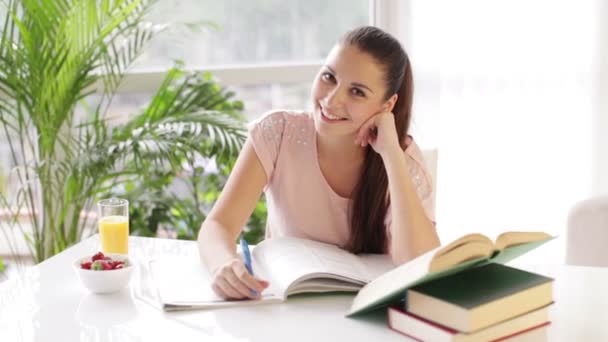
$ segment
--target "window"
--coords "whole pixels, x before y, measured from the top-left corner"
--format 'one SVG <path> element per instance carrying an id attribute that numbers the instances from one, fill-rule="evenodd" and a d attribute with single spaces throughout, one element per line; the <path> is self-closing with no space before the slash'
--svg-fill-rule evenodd
<path id="1" fill-rule="evenodd" d="M 245 105 L 245 115 L 250 121 L 273 108 L 309 109 L 310 85 L 323 59 L 340 36 L 353 27 L 370 24 L 369 0 L 340 1 L 261 0 L 244 1 L 178 0 L 160 0 L 146 18 L 156 25 L 168 24 L 167 28 L 153 39 L 137 61 L 124 83 L 124 92 L 113 100 L 111 116 L 131 115 L 146 103 L 162 79 L 164 72 L 176 60 L 183 60 L 187 69 L 204 70 L 210 71 L 222 85 L 228 86 Z"/>
<path id="2" fill-rule="evenodd" d="M 160 0 L 147 18 L 155 24 L 169 24 L 167 30 L 158 35 L 141 57 L 136 69 L 163 68 L 170 66 L 175 59 L 183 60 L 187 67 L 194 68 L 221 65 L 248 64 L 293 61 L 318 61 L 323 59 L 338 37 L 348 29 L 369 23 L 369 6 L 367 0 L 334 1 L 322 0 L 226 0 L 222 1 L 210 0 Z M 210 28 L 210 24 L 218 29 Z"/>
<path id="3" fill-rule="evenodd" d="M 270 109 L 278 107 L 304 109 L 308 106 L 309 88 L 322 60 L 340 35 L 351 28 L 369 23 L 369 0 L 250 0 L 246 1 L 234 0 L 215 1 L 209 0 L 158 0 L 146 18 L 155 24 L 168 24 L 167 29 L 159 33 L 148 45 L 125 78 L 120 93 L 112 103 L 110 115 L 115 116 L 131 115 L 145 105 L 162 80 L 166 69 L 172 65 L 174 60 L 183 60 L 187 69 L 211 71 L 220 82 L 236 92 L 236 98 L 245 101 L 245 114 L 248 119 L 253 119 Z M 6 178 L 13 166 L 6 138 L 3 132 L 0 136 L 0 184 Z M 89 99 L 94 102 L 97 96 L 93 95 Z"/>

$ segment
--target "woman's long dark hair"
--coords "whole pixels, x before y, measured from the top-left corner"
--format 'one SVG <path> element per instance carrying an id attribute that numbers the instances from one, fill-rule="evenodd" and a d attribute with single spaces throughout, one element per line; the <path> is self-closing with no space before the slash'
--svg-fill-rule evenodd
<path id="1" fill-rule="evenodd" d="M 353 202 L 350 208 L 351 230 L 350 238 L 347 249 L 354 253 L 385 253 L 387 249 L 387 231 L 385 225 L 385 220 L 389 204 L 388 191 L 388 177 L 381 156 L 368 145 L 360 178 L 354 192 Z M 406 149 L 405 142 L 410 122 L 413 92 L 413 80 L 409 58 L 399 42 L 389 34 L 375 27 L 369 26 L 364 26 L 348 32 L 340 39 L 340 44 L 354 46 L 373 57 L 385 72 L 385 80 L 387 88 L 384 100 L 388 100 L 393 94 L 398 94 L 398 99 L 392 111 L 395 117 L 395 122 L 398 136 L 402 149 Z"/>

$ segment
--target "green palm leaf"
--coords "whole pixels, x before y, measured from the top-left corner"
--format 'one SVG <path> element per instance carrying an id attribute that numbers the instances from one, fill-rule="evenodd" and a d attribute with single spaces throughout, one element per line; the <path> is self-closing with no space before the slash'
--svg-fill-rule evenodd
<path id="1" fill-rule="evenodd" d="M 106 119 L 110 105 L 126 73 L 158 29 L 143 21 L 155 0 L 55 0 L 51 1 L 29 0 L 9 0 L 3 3 L 8 12 L 0 33 L 0 134 L 8 139 L 12 163 L 29 171 L 19 177 L 19 194 L 24 199 L 18 203 L 33 213 L 33 232 L 28 237 L 37 260 L 42 260 L 76 242 L 82 237 L 89 222 L 80 216 L 83 210 L 88 210 L 99 193 L 131 177 L 140 176 L 150 167 L 178 170 L 183 160 L 196 153 L 209 157 L 225 158 L 234 156 L 244 141 L 245 133 L 241 112 L 243 103 L 232 100 L 233 95 L 217 85 L 208 74 L 187 73 L 180 64 L 170 70 L 148 106 L 123 126 L 113 127 Z M 102 99 L 94 106 L 89 106 L 86 99 L 94 92 L 98 92 Z M 78 118 L 74 112 L 78 104 L 89 111 L 86 118 Z"/>

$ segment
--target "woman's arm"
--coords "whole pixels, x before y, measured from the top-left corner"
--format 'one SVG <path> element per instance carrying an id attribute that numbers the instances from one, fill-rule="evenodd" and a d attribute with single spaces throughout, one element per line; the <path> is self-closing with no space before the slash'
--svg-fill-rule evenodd
<path id="1" fill-rule="evenodd" d="M 410 260 L 438 246 L 440 242 L 433 224 L 426 214 L 411 179 L 406 159 L 399 143 L 395 126 L 394 115 L 390 112 L 385 112 L 374 115 L 362 125 L 355 141 L 362 146 L 371 145 L 382 157 L 388 177 L 388 189 L 390 198 L 392 223 L 390 229 L 391 236 L 389 250 L 393 262 L 400 264 Z M 369 133 L 373 131 L 377 132 L 375 134 Z"/>
<path id="2" fill-rule="evenodd" d="M 394 262 L 400 264 L 412 259 L 435 247 L 439 246 L 440 242 L 433 224 L 427 216 L 419 198 L 409 172 L 408 163 L 401 148 L 396 148 L 386 151 L 382 156 L 388 178 L 388 188 L 390 197 L 392 222 L 390 229 L 391 238 L 389 252 Z"/>
<path id="3" fill-rule="evenodd" d="M 266 174 L 249 138 L 245 143 L 241 152 L 222 192 L 207 218 L 203 223 L 198 236 L 199 251 L 201 259 L 213 276 L 213 289 L 221 296 L 227 298 L 240 298 L 251 297 L 251 289 L 256 290 L 258 294 L 268 285 L 265 281 L 261 281 L 256 279 L 248 273 L 242 261 L 237 255 L 235 242 L 260 197 L 267 182 Z"/>

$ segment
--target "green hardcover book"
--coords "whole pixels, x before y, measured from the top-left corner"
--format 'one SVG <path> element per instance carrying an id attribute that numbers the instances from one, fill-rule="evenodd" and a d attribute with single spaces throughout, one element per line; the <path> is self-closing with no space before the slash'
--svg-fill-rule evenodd
<path id="1" fill-rule="evenodd" d="M 498 263 L 503 264 L 540 246 L 554 238 L 548 234 L 541 232 L 506 232 L 501 234 L 494 240 L 478 233 L 468 234 L 449 243 L 436 248 L 410 261 L 399 266 L 375 279 L 363 287 L 354 299 L 347 316 L 353 317 L 377 310 L 399 302 L 404 296 L 407 289 L 420 284 L 489 263 Z"/>
<path id="2" fill-rule="evenodd" d="M 540 275 L 495 263 L 490 263 L 482 266 L 473 268 L 422 284 L 410 288 L 407 292 L 407 311 L 429 320 L 463 332 L 469 333 L 534 310 L 552 302 L 552 287 L 553 279 Z"/>

